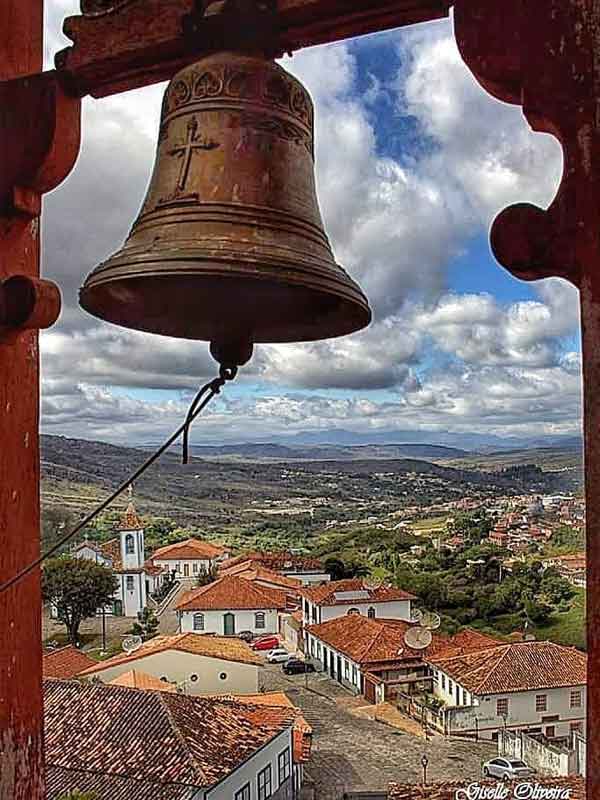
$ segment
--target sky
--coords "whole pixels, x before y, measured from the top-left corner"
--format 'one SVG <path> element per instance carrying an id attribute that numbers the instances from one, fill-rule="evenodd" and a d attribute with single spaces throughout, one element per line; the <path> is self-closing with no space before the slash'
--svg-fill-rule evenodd
<path id="1" fill-rule="evenodd" d="M 446 434 L 525 439 L 579 434 L 581 423 L 581 386 L 577 290 L 557 278 L 528 284 L 515 280 L 492 259 L 487 234 L 495 215 L 512 202 L 528 201 L 547 208 L 557 191 L 562 171 L 562 150 L 551 136 L 531 132 L 519 108 L 496 102 L 480 88 L 462 62 L 454 43 L 451 19 L 301 51 L 280 63 L 306 85 L 315 101 L 317 188 L 323 219 L 337 259 L 366 292 L 373 310 L 373 324 L 360 334 L 313 344 L 257 346 L 253 360 L 193 427 L 193 443 L 262 441 L 309 432 L 350 431 L 367 437 L 386 433 L 442 440 Z M 120 247 L 139 211 L 153 164 L 164 84 L 104 99 L 84 101 L 82 150 L 74 171 L 43 203 L 43 275 L 58 282 L 64 295 L 61 320 L 42 336 L 42 432 L 132 445 L 158 441 L 178 426 L 198 385 L 216 374 L 207 344 L 133 332 L 95 319 L 78 307 L 77 292 L 89 271 Z M 46 14 L 46 62 L 51 68 L 53 53 L 69 44 L 61 33 L 63 17 L 78 13 L 77 0 L 48 0 Z"/>

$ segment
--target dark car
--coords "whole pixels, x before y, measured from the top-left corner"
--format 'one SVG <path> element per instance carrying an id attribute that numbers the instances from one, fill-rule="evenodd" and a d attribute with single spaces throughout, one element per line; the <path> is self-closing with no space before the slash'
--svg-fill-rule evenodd
<path id="1" fill-rule="evenodd" d="M 238 634 L 238 638 L 242 639 L 245 643 L 250 643 L 254 640 L 254 636 L 253 632 L 249 630 L 244 630 L 246 631 L 242 631 Z"/>
<path id="2" fill-rule="evenodd" d="M 294 674 L 312 673 L 316 672 L 314 664 L 298 659 L 291 659 L 282 665 L 283 672 L 286 674 Z"/>

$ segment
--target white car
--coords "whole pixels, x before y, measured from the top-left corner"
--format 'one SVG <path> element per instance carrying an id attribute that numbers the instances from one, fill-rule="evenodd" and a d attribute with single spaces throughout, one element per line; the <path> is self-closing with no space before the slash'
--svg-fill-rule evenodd
<path id="1" fill-rule="evenodd" d="M 483 764 L 483 775 L 486 777 L 493 777 L 500 778 L 504 780 L 516 780 L 533 776 L 536 772 L 524 762 L 520 760 L 497 757 Z"/>
<path id="2" fill-rule="evenodd" d="M 282 648 L 277 648 L 268 652 L 266 656 L 268 663 L 283 663 L 288 661 L 290 657 L 290 653 L 286 650 Z"/>

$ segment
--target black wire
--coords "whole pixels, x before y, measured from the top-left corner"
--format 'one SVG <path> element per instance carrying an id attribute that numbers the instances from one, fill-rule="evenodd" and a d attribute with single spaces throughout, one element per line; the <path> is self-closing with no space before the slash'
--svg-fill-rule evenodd
<path id="1" fill-rule="evenodd" d="M 162 445 L 107 498 L 93 511 L 88 514 L 78 525 L 54 545 L 0 586 L 0 595 L 19 582 L 59 550 L 112 503 L 127 487 L 141 476 L 179 437 L 183 432 L 185 445 L 184 460 L 187 464 L 187 452 L 189 432 L 192 423 L 214 397 L 219 394 L 226 381 L 234 379 L 238 369 L 221 367 L 219 378 L 214 379 L 203 386 L 196 395 L 184 422 Z"/>

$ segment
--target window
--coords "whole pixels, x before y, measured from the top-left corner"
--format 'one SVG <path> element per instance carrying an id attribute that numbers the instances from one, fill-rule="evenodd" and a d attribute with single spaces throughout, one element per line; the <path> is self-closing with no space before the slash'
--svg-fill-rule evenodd
<path id="1" fill-rule="evenodd" d="M 126 576 L 126 587 L 127 591 L 133 591 L 134 589 L 134 578 L 135 577 L 127 575 L 129 576 Z"/>
<path id="2" fill-rule="evenodd" d="M 235 793 L 234 800 L 251 800 L 251 792 L 250 783 L 248 783 Z"/>
<path id="3" fill-rule="evenodd" d="M 536 712 L 543 712 L 547 711 L 547 695 L 536 695 Z"/>
<path id="4" fill-rule="evenodd" d="M 467 694 L 466 690 L 463 690 L 463 705 L 467 705 Z"/>
<path id="5" fill-rule="evenodd" d="M 374 607 L 370 607 L 367 612 L 368 619 L 369 618 L 374 619 L 376 615 L 376 611 Z"/>
<path id="6" fill-rule="evenodd" d="M 279 754 L 278 759 L 279 784 L 280 786 L 290 777 L 291 771 L 291 766 L 290 751 L 288 747 L 284 751 Z"/>
<path id="7" fill-rule="evenodd" d="M 450 694 L 452 694 L 454 690 L 454 685 L 452 681 L 452 680 L 449 679 L 448 682 L 448 690 Z"/>
<path id="8" fill-rule="evenodd" d="M 317 642 L 317 658 L 321 659 L 321 643 L 319 642 Z"/>
<path id="9" fill-rule="evenodd" d="M 204 614 L 200 613 L 195 613 L 193 616 L 193 631 L 204 631 Z"/>
<path id="10" fill-rule="evenodd" d="M 126 554 L 134 554 L 135 550 L 134 538 L 132 534 L 127 534 L 125 538 L 125 550 Z"/>
<path id="11" fill-rule="evenodd" d="M 446 685 L 446 679 L 444 674 L 441 674 L 441 686 L 445 691 Z"/>
<path id="12" fill-rule="evenodd" d="M 508 711 L 509 703 L 508 698 L 501 698 L 497 700 L 496 709 L 496 715 L 502 717 L 508 716 Z"/>
<path id="13" fill-rule="evenodd" d="M 258 773 L 257 781 L 258 793 L 258 800 L 267 800 L 272 794 L 272 785 L 271 766 L 269 765 Z"/>
<path id="14" fill-rule="evenodd" d="M 198 571 L 198 564 L 197 562 L 193 562 L 193 573 L 197 573 Z M 248 786 L 249 788 L 249 783 Z"/>
<path id="15" fill-rule="evenodd" d="M 549 739 L 551 739 L 555 737 L 555 726 L 547 726 L 545 730 L 545 737 Z"/>
<path id="16" fill-rule="evenodd" d="M 352 681 L 354 685 L 357 685 L 357 678 L 358 674 L 357 671 L 357 667 L 353 664 L 352 671 Z"/>
<path id="17" fill-rule="evenodd" d="M 344 677 L 347 679 L 349 679 L 349 673 L 350 675 L 349 666 L 349 662 L 345 660 L 344 661 Z"/>
<path id="18" fill-rule="evenodd" d="M 255 612 L 255 629 L 264 629 L 266 625 L 265 624 L 265 612 Z"/>
<path id="19" fill-rule="evenodd" d="M 223 681 L 227 679 L 227 673 L 223 672 L 221 672 L 219 676 L 220 680 L 222 680 Z"/>
<path id="20" fill-rule="evenodd" d="M 360 614 L 360 612 L 358 608 L 353 607 L 348 610 L 347 615 L 356 615 Z"/>
<path id="21" fill-rule="evenodd" d="M 190 675 L 190 681 L 195 683 L 196 682 L 198 681 L 199 677 L 196 673 L 194 673 Z"/>
<path id="22" fill-rule="evenodd" d="M 571 690 L 570 695 L 570 708 L 578 708 L 582 707 L 582 690 Z"/>

